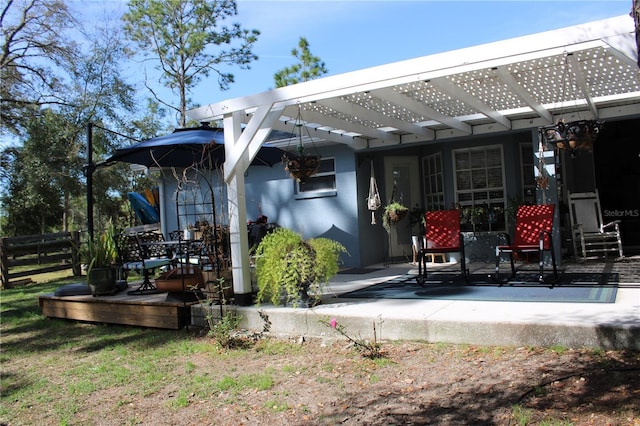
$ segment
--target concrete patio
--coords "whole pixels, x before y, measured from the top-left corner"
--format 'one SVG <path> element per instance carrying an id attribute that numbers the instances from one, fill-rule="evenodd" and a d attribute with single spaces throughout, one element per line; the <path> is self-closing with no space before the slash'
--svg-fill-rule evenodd
<path id="1" fill-rule="evenodd" d="M 482 345 L 586 347 L 608 349 L 629 349 L 640 350 L 640 255 L 617 261 L 589 261 L 582 263 L 563 263 L 564 272 L 618 272 L 620 279 L 615 303 L 600 303 L 488 302 L 453 300 L 344 299 L 338 295 L 417 271 L 417 267 L 410 263 L 375 265 L 380 269 L 364 274 L 338 274 L 330 283 L 320 305 L 311 309 L 280 307 L 264 304 L 260 306 L 234 307 L 242 317 L 241 327 L 257 331 L 264 330 L 268 322 L 269 332 L 274 335 L 295 338 L 336 339 L 340 335 L 319 321 L 335 318 L 351 337 L 373 340 L 375 330 L 377 340 L 413 340 Z M 468 265 L 471 273 L 491 273 L 494 267 L 488 263 L 476 262 Z M 192 321 L 197 324 L 204 322 L 200 305 L 192 308 Z M 434 264 L 429 268 L 443 268 L 442 264 Z"/>

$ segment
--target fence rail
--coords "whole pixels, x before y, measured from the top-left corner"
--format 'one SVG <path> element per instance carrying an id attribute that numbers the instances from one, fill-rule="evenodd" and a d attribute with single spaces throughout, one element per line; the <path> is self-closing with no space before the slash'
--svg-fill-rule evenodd
<path id="1" fill-rule="evenodd" d="M 79 253 L 80 242 L 79 231 L 12 237 L 0 237 L 0 270 L 2 288 L 11 288 L 13 279 L 67 269 L 73 270 L 73 274 L 77 276 L 81 275 Z M 10 270 L 22 266 L 34 266 L 25 270 L 11 272 Z"/>

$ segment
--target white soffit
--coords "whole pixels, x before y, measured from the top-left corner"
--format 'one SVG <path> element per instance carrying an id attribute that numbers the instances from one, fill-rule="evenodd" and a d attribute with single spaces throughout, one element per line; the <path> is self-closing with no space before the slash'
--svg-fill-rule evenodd
<path id="1" fill-rule="evenodd" d="M 313 136 L 325 141 L 348 144 L 355 149 L 404 143 L 421 142 L 477 134 L 535 127 L 552 123 L 565 116 L 587 119 L 625 115 L 640 115 L 640 81 L 636 58 L 635 30 L 632 17 L 626 15 L 581 25 L 428 56 L 315 80 L 244 97 L 232 99 L 194 109 L 188 112 L 189 117 L 201 122 L 214 121 L 239 111 L 247 122 L 258 107 L 271 104 L 284 110 L 274 129 L 286 130 L 286 123 L 296 117 L 298 104 Z"/>

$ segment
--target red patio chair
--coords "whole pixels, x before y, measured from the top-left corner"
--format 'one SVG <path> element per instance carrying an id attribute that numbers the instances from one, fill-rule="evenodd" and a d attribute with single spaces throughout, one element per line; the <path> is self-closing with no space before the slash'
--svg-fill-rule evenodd
<path id="1" fill-rule="evenodd" d="M 468 278 L 468 272 L 466 268 L 466 263 L 463 237 L 460 228 L 460 212 L 457 208 L 452 210 L 434 211 L 427 211 L 425 214 L 426 235 L 422 247 L 418 247 L 418 262 L 419 270 L 417 281 L 421 285 L 426 281 L 427 275 L 426 259 L 428 253 L 460 253 L 460 260 L 461 272 L 466 281 Z"/>
<path id="2" fill-rule="evenodd" d="M 514 241 L 512 245 L 507 234 L 507 245 L 496 245 L 496 261 L 495 278 L 501 285 L 516 277 L 516 271 L 513 257 L 513 253 L 538 253 L 539 257 L 539 271 L 538 282 L 544 283 L 544 251 L 550 252 L 553 266 L 554 280 L 558 280 L 558 276 L 555 257 L 552 244 L 552 233 L 555 205 L 551 204 L 547 205 L 528 205 L 520 206 L 516 215 L 516 225 L 514 235 Z M 506 281 L 501 281 L 499 273 L 500 261 L 500 257 L 502 253 L 508 253 L 510 258 L 512 276 Z"/>

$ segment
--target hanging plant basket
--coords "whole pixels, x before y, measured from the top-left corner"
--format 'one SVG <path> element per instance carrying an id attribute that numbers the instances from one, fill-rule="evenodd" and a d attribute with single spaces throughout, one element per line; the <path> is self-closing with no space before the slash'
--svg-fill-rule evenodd
<path id="1" fill-rule="evenodd" d="M 383 226 L 387 232 L 391 232 L 391 225 L 395 225 L 405 217 L 409 213 L 409 209 L 401 203 L 395 202 L 391 202 L 390 204 L 386 205 L 383 214 Z"/>
<path id="2" fill-rule="evenodd" d="M 394 211 L 389 211 L 387 212 L 389 219 L 390 223 L 396 223 L 403 219 L 407 214 L 409 210 L 392 210 Z"/>
<path id="3" fill-rule="evenodd" d="M 318 170 L 320 162 L 320 156 L 304 155 L 300 155 L 296 156 L 292 155 L 286 155 L 282 157 L 285 164 L 285 170 L 290 173 L 288 174 L 299 182 L 303 183 L 310 177 L 316 174 Z"/>
<path id="4" fill-rule="evenodd" d="M 313 145 L 313 140 L 307 128 L 305 129 L 305 122 L 302 117 L 302 107 L 298 103 L 298 114 L 294 122 L 294 132 L 291 133 L 299 138 L 296 148 L 296 153 L 288 152 L 283 155 L 283 162 L 285 166 L 285 171 L 289 173 L 290 177 L 297 180 L 298 182 L 303 183 L 318 172 L 321 156 L 319 155 L 310 155 L 306 154 L 305 147 L 303 143 L 303 129 L 306 130 L 310 145 Z"/>

